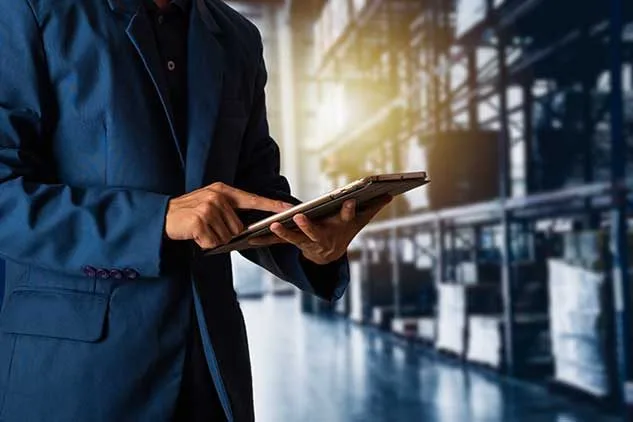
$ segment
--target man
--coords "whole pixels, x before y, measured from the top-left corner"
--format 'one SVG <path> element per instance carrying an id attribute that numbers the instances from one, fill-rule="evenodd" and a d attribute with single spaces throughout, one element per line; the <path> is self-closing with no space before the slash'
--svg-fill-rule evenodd
<path id="1" fill-rule="evenodd" d="M 253 421 L 251 376 L 244 322 L 233 288 L 229 255 L 203 257 L 202 250 L 225 243 L 263 212 L 280 212 L 295 203 L 285 179 L 279 175 L 279 152 L 268 131 L 264 94 L 266 77 L 260 37 L 254 26 L 219 0 L 146 1 L 142 0 L 0 0 L 0 255 L 6 259 L 6 292 L 0 319 L 0 420 L 7 422 L 50 421 Z M 297 215 L 299 230 L 291 231 L 277 225 L 271 227 L 274 234 L 243 255 L 280 277 L 327 300 L 339 299 L 348 281 L 347 244 L 387 201 L 356 216 L 354 203 L 345 204 L 339 215 L 317 223 Z"/>

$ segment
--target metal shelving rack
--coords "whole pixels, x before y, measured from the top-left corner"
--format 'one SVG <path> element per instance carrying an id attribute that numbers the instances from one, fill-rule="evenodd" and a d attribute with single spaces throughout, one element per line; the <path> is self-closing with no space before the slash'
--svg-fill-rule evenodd
<path id="1" fill-rule="evenodd" d="M 343 174 L 352 178 L 362 171 L 362 161 L 379 154 L 377 171 L 401 168 L 402 144 L 414 134 L 421 139 L 460 126 L 452 119 L 456 112 L 467 112 L 469 128 L 481 127 L 477 105 L 498 98 L 497 115 L 493 119 L 499 131 L 500 166 L 499 171 L 500 197 L 484 203 L 390 218 L 373 224 L 365 229 L 359 242 L 363 263 L 367 264 L 367 241 L 374 237 L 390 240 L 393 273 L 395 313 L 399 314 L 399 262 L 396 244 L 398 238 L 417 231 L 434 233 L 435 245 L 432 251 L 421 247 L 418 253 L 433 255 L 437 281 L 444 280 L 447 266 L 447 246 L 455 243 L 456 230 L 465 227 L 476 228 L 494 223 L 501 229 L 501 266 L 505 337 L 506 369 L 509 374 L 515 373 L 515 282 L 512 269 L 512 226 L 520 223 L 528 230 L 536 220 L 561 216 L 581 216 L 586 228 L 596 228 L 602 215 L 608 215 L 613 261 L 613 284 L 617 333 L 618 400 L 623 403 L 626 381 L 633 379 L 629 320 L 633 316 L 627 257 L 627 221 L 632 201 L 626 173 L 626 150 L 623 120 L 622 69 L 624 63 L 633 63 L 633 48 L 623 41 L 623 25 L 631 20 L 633 6 L 621 0 L 579 2 L 539 0 L 506 0 L 499 6 L 488 0 L 485 18 L 458 37 L 454 37 L 454 16 L 453 1 L 368 0 L 364 9 L 350 24 L 317 64 L 314 77 L 317 82 L 332 78 L 343 79 L 349 71 L 371 71 L 372 63 L 361 52 L 378 49 L 389 56 L 388 82 L 393 89 L 383 105 L 356 126 L 328 142 L 321 151 L 324 156 L 337 157 L 335 164 L 325 168 L 336 181 Z M 609 111 L 611 141 L 610 180 L 596 181 L 590 145 L 593 128 L 588 123 L 581 129 L 585 146 L 583 173 L 584 182 L 576 186 L 544 193 L 533 193 L 535 178 L 531 153 L 533 135 L 532 112 L 535 82 L 539 79 L 570 80 L 582 84 L 586 110 L 590 100 L 590 88 L 600 70 L 609 70 L 611 89 Z M 523 111 L 522 131 L 526 160 L 525 183 L 528 195 L 513 196 L 510 174 L 511 122 L 507 116 L 518 109 Z M 495 58 L 483 68 L 476 65 L 476 50 L 482 46 L 495 50 Z M 467 71 L 466 82 L 452 90 L 450 68 L 464 65 Z M 507 87 L 519 87 L 523 95 L 522 106 L 510 107 L 507 95 Z M 595 67 L 574 66 L 593 53 Z M 557 16 L 555 22 L 541 19 L 549 14 Z M 459 111 L 452 107 L 459 101 L 466 104 Z M 403 60 L 408 63 L 403 74 L 399 64 Z M 423 90 L 426 101 L 422 105 L 419 94 Z M 508 57 L 518 50 L 522 52 L 518 57 Z M 360 158 L 360 150 L 372 151 Z M 576 13 L 558 13 L 573 9 Z M 407 87 L 398 86 L 403 79 Z"/>

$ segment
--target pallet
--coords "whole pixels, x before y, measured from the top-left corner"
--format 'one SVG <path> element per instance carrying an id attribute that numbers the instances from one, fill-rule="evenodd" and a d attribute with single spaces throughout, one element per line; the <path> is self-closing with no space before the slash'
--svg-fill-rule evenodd
<path id="1" fill-rule="evenodd" d="M 599 397 L 583 391 L 575 387 L 554 378 L 549 378 L 546 383 L 549 390 L 554 393 L 561 394 L 575 401 L 584 403 L 588 403 L 603 412 L 615 415 L 614 411 L 618 408 L 617 400 L 613 397 Z"/>
<path id="2" fill-rule="evenodd" d="M 453 359 L 457 359 L 464 362 L 467 362 L 464 355 L 454 351 L 442 348 L 437 348 L 435 349 L 438 355 Z"/>

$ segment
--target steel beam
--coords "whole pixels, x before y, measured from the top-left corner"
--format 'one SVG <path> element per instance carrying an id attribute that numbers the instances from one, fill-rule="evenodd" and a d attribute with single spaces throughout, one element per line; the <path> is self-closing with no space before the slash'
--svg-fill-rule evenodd
<path id="1" fill-rule="evenodd" d="M 627 222 L 626 215 L 627 209 L 625 188 L 626 152 L 626 146 L 623 128 L 623 118 L 622 47 L 623 25 L 622 19 L 623 5 L 622 0 L 610 0 L 610 59 L 611 101 L 611 183 L 613 188 L 614 204 L 611 214 L 611 251 L 613 255 L 613 285 L 615 310 L 618 378 L 618 397 L 624 405 L 625 412 L 626 383 L 631 376 L 631 348 L 630 339 L 631 300 L 627 256 Z"/>

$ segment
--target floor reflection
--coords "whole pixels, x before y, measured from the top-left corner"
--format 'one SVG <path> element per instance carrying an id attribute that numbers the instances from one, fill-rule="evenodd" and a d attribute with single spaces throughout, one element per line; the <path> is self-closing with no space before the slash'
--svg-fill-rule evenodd
<path id="1" fill-rule="evenodd" d="M 461 366 L 429 355 L 374 331 L 341 320 L 302 315 L 294 298 L 266 298 L 260 301 L 246 300 L 242 302 L 250 339 L 254 382 L 257 422 L 436 422 L 616 422 L 616 418 L 603 417 L 595 410 L 550 394 L 545 390 L 504 378 L 465 369 Z"/>

